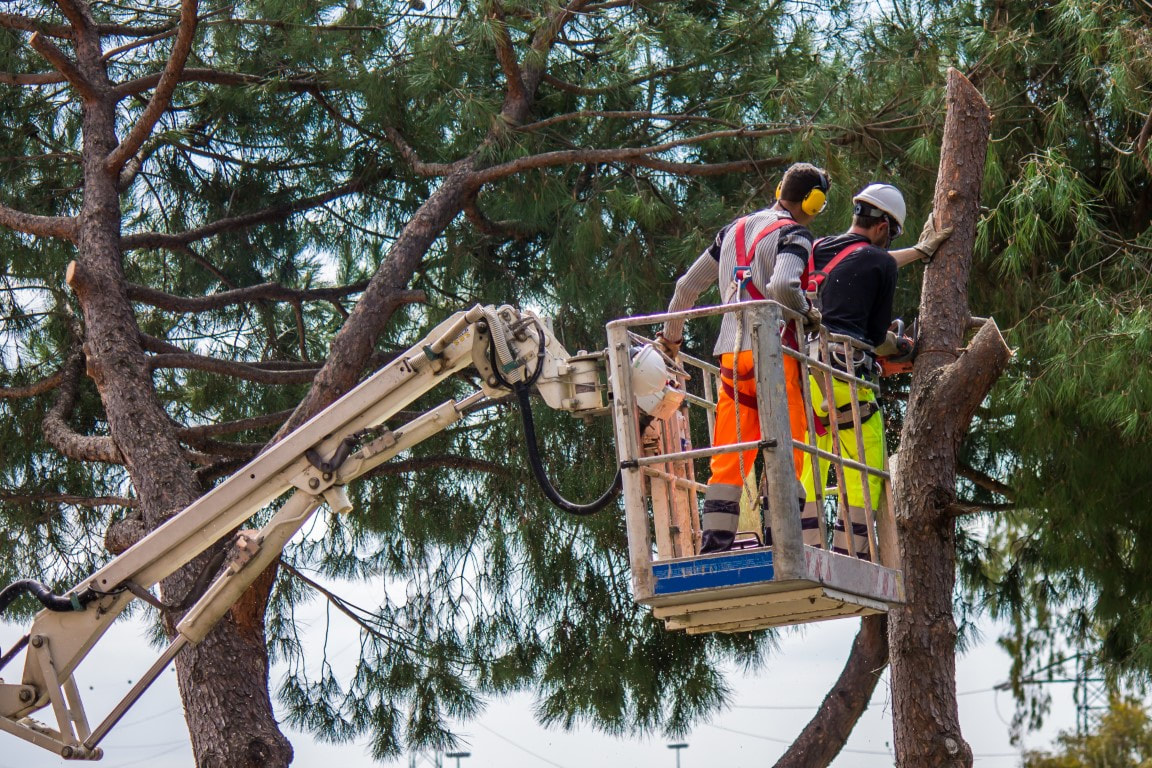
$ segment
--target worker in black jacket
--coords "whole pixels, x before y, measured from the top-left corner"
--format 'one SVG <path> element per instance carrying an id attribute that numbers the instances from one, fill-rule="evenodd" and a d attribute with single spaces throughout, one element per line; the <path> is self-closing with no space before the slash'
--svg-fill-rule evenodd
<path id="1" fill-rule="evenodd" d="M 855 196 L 852 225 L 846 233 L 817 240 L 809 266 L 809 289 L 818 292 L 824 327 L 831 333 L 849 336 L 875 348 L 875 353 L 854 351 L 846 345 L 831 344 L 831 364 L 865 379 L 874 376 L 875 357 L 895 353 L 896 338 L 889 331 L 898 267 L 921 258 L 930 257 L 952 230 L 936 233 L 931 215 L 918 242 L 910 248 L 889 252 L 891 242 L 902 233 L 907 208 L 898 188 L 887 184 L 870 184 Z M 840 429 L 840 455 L 882 470 L 886 459 L 882 416 L 873 390 L 858 386 L 864 453 L 861 457 L 852 422 L 850 386 L 838 379 L 833 385 L 834 416 Z M 832 551 L 869 560 L 868 529 L 861 472 L 845 467 L 845 489 L 849 514 L 837 516 Z M 817 498 L 812 469 L 812 456 L 807 455 L 801 477 L 807 499 L 802 516 L 805 543 L 819 546 L 819 518 L 823 500 Z M 831 453 L 833 439 L 823 375 L 810 378 L 817 433 L 816 446 Z M 882 499 L 883 483 L 880 477 L 867 476 L 871 507 L 876 508 Z M 819 459 L 818 468 L 822 480 L 827 477 L 828 462 Z M 843 518 L 851 520 L 851 542 L 844 529 Z"/>

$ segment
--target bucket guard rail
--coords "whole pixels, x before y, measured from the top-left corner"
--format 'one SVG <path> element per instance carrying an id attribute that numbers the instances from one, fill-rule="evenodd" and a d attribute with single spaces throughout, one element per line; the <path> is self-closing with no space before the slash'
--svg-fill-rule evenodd
<path id="1" fill-rule="evenodd" d="M 608 324 L 609 354 L 618 457 L 623 470 L 622 481 L 634 597 L 671 628 L 690 632 L 739 631 L 878 612 L 905 600 L 893 517 L 887 498 L 889 472 L 841 455 L 841 439 L 856 440 L 857 456 L 864 457 L 860 393 L 880 390 L 873 376 L 862 377 L 830 364 L 832 347 L 871 354 L 871 348 L 822 328 L 798 351 L 782 344 L 781 329 L 790 324 L 800 340 L 805 338 L 802 316 L 770 300 L 621 319 Z M 672 317 L 690 321 L 741 311 L 752 341 L 761 438 L 719 447 L 693 447 L 692 434 L 706 428 L 709 440 L 714 432 L 714 412 L 720 372 L 716 365 L 683 353 L 678 358 L 684 370 L 672 372 L 685 387 L 690 379 L 698 382 L 677 413 L 653 423 L 635 406 L 629 375 L 630 350 L 637 344 L 650 343 L 656 328 Z M 700 556 L 699 498 L 707 487 L 695 478 L 695 460 L 716 454 L 756 448 L 762 459 L 767 517 L 772 530 L 772 548 L 758 547 L 759 539 L 743 537 L 752 547 Z M 817 498 L 836 498 L 845 531 L 853 530 L 847 519 L 846 471 L 885 480 L 883 498 L 871 499 L 867 481 L 863 483 L 870 562 L 803 545 L 796 499 L 799 495 L 792 449 L 829 461 L 837 481 L 830 485 L 815 471 Z M 819 379 L 823 391 L 832 392 L 834 380 L 848 385 L 852 423 L 846 427 L 833 417 L 826 428 L 833 434 L 832 451 L 818 449 L 809 375 Z M 783 357 L 799 361 L 809 440 L 794 441 L 790 431 Z M 827 542 L 826 523 L 822 514 L 819 532 Z"/>

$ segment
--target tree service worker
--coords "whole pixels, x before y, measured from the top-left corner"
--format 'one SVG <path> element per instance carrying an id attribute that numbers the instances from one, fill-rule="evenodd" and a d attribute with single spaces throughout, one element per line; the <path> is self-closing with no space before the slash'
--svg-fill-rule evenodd
<path id="1" fill-rule="evenodd" d="M 820 313 L 806 297 L 803 279 L 812 251 L 813 237 L 807 227 L 825 207 L 831 180 L 826 172 L 805 162 L 788 167 L 776 191 L 777 201 L 771 206 L 728 223 L 677 283 L 667 312 L 679 312 L 694 306 L 701 293 L 714 284 L 720 288 L 723 305 L 767 298 L 805 316 L 811 326 L 819 325 Z M 737 312 L 725 313 L 713 353 L 720 357 L 721 391 L 718 395 L 712 446 L 760 440 L 750 323 L 739 334 Z M 757 450 L 713 455 L 706 499 L 703 506 L 701 554 L 730 550 L 737 532 L 741 498 L 748 470 L 754 466 Z M 791 431 L 794 439 L 802 440 L 807 432 L 798 360 L 784 356 Z M 657 339 L 671 357 L 675 357 L 683 340 L 683 320 L 669 320 Z M 798 479 L 804 453 L 794 451 Z M 795 348 L 796 341 L 789 332 L 784 341 Z M 771 530 L 765 527 L 765 544 L 771 545 Z"/>
<path id="2" fill-rule="evenodd" d="M 852 226 L 846 233 L 817 240 L 809 265 L 809 292 L 818 291 L 822 322 L 828 333 L 849 336 L 875 348 L 875 353 L 849 349 L 843 344 L 830 344 L 833 366 L 868 379 L 875 375 L 875 358 L 896 353 L 896 339 L 890 330 L 898 267 L 924 257 L 930 258 L 951 232 L 951 227 L 937 234 L 931 214 L 915 246 L 890 253 L 891 241 L 902 234 L 907 209 L 901 191 L 889 184 L 869 184 L 854 197 Z M 882 471 L 885 464 L 885 445 L 882 415 L 873 389 L 858 387 L 864 456 L 860 458 L 852 422 L 850 384 L 836 379 L 833 386 L 841 455 Z M 848 514 L 838 516 L 834 531 L 833 551 L 869 560 L 868 529 L 861 472 L 845 466 L 845 489 L 849 507 Z M 811 457 L 805 453 L 801 479 L 807 500 L 801 517 L 806 544 L 820 546 L 824 543 L 812 540 L 811 531 L 817 531 L 823 501 L 816 496 Z M 811 376 L 810 381 L 817 432 L 816 447 L 831 453 L 833 437 L 829 427 L 828 404 L 822 396 L 824 377 Z M 870 473 L 868 479 L 871 505 L 876 509 L 882 499 L 883 479 Z M 822 481 L 828 477 L 828 462 L 822 458 L 817 463 Z M 851 548 L 843 524 L 845 515 L 850 520 L 853 534 Z"/>

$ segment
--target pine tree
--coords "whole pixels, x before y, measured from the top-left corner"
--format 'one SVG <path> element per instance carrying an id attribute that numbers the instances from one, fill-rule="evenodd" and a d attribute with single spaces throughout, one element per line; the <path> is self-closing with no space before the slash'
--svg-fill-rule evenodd
<path id="1" fill-rule="evenodd" d="M 874 179 L 898 184 L 909 202 L 907 229 L 915 233 L 931 207 L 944 121 L 944 67 L 964 70 L 994 112 L 970 289 L 972 312 L 997 319 L 1017 357 L 965 440 L 954 505 L 963 605 L 987 601 L 1016 620 L 1020 671 L 1069 638 L 1146 671 L 1147 585 L 1141 503 L 1147 499 L 1149 177 L 1152 173 L 1151 13 L 1140 0 L 960 3 L 826 3 L 815 9 L 752 2 L 520 3 L 301 2 L 114 4 L 61 0 L 54 6 L 16 0 L 0 13 L 0 103 L 11 129 L 0 133 L 0 258 L 4 261 L 0 484 L 5 580 L 36 575 L 65 587 L 135 541 L 463 304 L 517 302 L 552 313 L 569 349 L 598 349 L 606 320 L 664 307 L 674 279 L 731 216 L 766 202 L 784 165 L 806 159 L 831 169 L 835 187 L 818 233 L 847 227 L 850 192 Z M 682 729 L 724 699 L 716 664 L 732 658 L 754 664 L 771 645 L 767 635 L 695 638 L 667 634 L 629 601 L 620 527 L 609 517 L 578 524 L 549 511 L 522 479 L 519 429 L 510 410 L 489 408 L 355 488 L 358 513 L 331 521 L 325 538 L 296 545 L 204 646 L 177 659 L 199 763 L 279 765 L 291 759 L 268 702 L 266 646 L 292 670 L 277 691 L 295 722 L 336 740 L 371 733 L 377 755 L 450 742 L 445 720 L 474 712 L 482 696 L 535 687 L 544 722 L 592 721 L 610 730 Z M 333 576 L 411 581 L 408 601 L 362 611 L 329 595 L 363 624 L 364 658 L 353 681 L 307 677 L 292 625 L 292 605 Z M 610 480 L 609 433 L 540 412 L 547 463 L 568 496 L 589 498 Z M 212 689 L 241 685 L 246 709 L 223 718 Z M 918 307 L 916 267 L 898 297 L 906 316 Z M 163 586 L 166 598 L 184 595 L 196 566 Z M 897 434 L 908 382 L 889 391 Z M 686 343 L 701 352 L 710 344 L 704 329 Z M 979 542 L 985 515 L 996 535 Z"/>

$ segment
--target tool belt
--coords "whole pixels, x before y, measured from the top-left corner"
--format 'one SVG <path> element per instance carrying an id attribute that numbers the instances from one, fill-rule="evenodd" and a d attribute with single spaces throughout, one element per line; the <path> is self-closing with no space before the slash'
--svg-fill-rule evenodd
<path id="1" fill-rule="evenodd" d="M 853 420 L 851 402 L 835 410 L 836 424 L 839 429 L 853 428 Z M 879 405 L 874 401 L 861 401 L 859 407 L 861 424 L 865 423 L 873 416 L 880 411 Z M 831 419 L 829 414 L 822 415 L 814 412 L 815 419 L 824 427 L 830 426 Z"/>
<path id="2" fill-rule="evenodd" d="M 830 342 L 828 346 L 829 360 L 821 360 L 834 368 L 861 378 L 869 378 L 877 376 L 879 372 L 876 356 L 870 351 L 861 349 L 840 342 Z M 810 356 L 820 358 L 818 340 L 813 340 L 810 344 L 809 350 Z"/>

